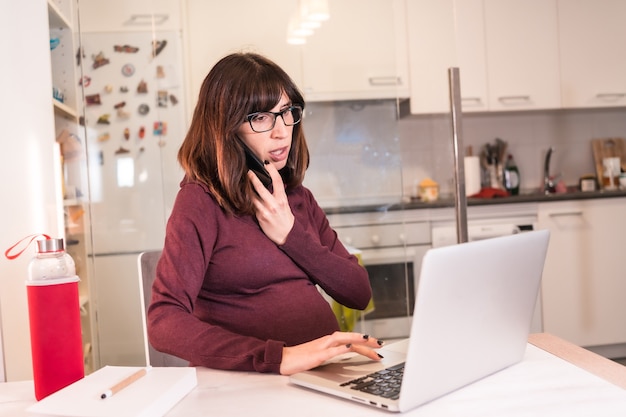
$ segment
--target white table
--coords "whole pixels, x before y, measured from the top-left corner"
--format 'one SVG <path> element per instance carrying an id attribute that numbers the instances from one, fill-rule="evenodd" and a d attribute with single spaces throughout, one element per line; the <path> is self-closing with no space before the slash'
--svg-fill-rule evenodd
<path id="1" fill-rule="evenodd" d="M 586 416 L 598 417 L 613 416 L 626 417 L 626 367 L 613 362 L 547 334 L 531 335 L 524 361 L 507 369 L 405 414 L 409 416 L 432 417 L 460 416 L 469 417 L 561 416 L 565 417 Z M 218 416 L 276 416 L 321 417 L 384 416 L 392 413 L 328 396 L 289 384 L 287 377 L 265 374 L 222 371 L 198 368 L 198 387 L 168 413 L 168 417 Z M 0 383 L 0 417 L 34 416 L 24 410 L 35 401 L 31 381 Z"/>

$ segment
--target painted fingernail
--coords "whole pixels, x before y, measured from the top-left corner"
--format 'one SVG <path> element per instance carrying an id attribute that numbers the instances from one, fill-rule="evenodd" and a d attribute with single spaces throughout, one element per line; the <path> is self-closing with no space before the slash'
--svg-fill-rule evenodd
<path id="1" fill-rule="evenodd" d="M 346 348 L 350 349 L 352 345 L 350 344 L 346 344 Z"/>
<path id="2" fill-rule="evenodd" d="M 385 358 L 383 356 L 377 353 L 378 357 L 382 359 Z"/>
<path id="3" fill-rule="evenodd" d="M 364 340 L 368 340 L 369 339 L 369 335 L 367 334 L 365 334 L 362 336 Z"/>
<path id="4" fill-rule="evenodd" d="M 385 342 L 381 340 L 378 340 L 377 342 L 379 346 L 383 346 Z"/>
<path id="5" fill-rule="evenodd" d="M 269 165 L 270 162 L 267 160 L 265 160 L 264 163 L 265 165 Z"/>

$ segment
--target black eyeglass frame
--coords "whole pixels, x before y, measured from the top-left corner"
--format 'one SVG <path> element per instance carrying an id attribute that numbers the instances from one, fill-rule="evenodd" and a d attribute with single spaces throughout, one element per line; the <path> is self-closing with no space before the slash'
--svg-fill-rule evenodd
<path id="1" fill-rule="evenodd" d="M 252 130 L 257 133 L 261 133 L 266 132 L 271 130 L 275 127 L 276 121 L 278 116 L 280 116 L 286 126 L 292 126 L 296 125 L 300 123 L 303 117 L 303 110 L 302 106 L 298 105 L 293 105 L 279 112 L 264 111 L 256 112 L 247 115 L 245 119 L 249 124 Z M 253 127 L 252 123 L 252 119 L 259 114 L 270 114 L 274 116 L 272 124 L 270 128 L 263 130 L 257 130 Z M 295 122 L 290 124 L 285 121 L 284 116 L 287 112 L 292 112 L 297 108 L 300 112 L 300 118 Z"/>

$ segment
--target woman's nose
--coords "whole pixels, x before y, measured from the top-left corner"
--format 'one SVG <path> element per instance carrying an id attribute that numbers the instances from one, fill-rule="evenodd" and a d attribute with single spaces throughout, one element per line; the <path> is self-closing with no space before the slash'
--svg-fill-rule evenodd
<path id="1" fill-rule="evenodd" d="M 288 131 L 288 127 L 281 116 L 277 116 L 276 119 L 274 127 L 272 130 L 272 137 L 276 137 L 280 138 L 284 137 L 287 133 Z"/>

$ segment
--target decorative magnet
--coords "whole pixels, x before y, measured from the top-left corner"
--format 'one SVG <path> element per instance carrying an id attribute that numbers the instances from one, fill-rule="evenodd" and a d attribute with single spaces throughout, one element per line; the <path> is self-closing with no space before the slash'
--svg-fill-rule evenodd
<path id="1" fill-rule="evenodd" d="M 130 132 L 129 128 L 125 128 L 124 131 L 124 138 L 125 140 L 129 140 L 130 136 Z"/>
<path id="2" fill-rule="evenodd" d="M 85 56 L 84 52 L 82 48 L 83 47 L 78 47 L 77 50 L 75 57 L 76 59 L 76 65 L 79 66 L 81 65 L 82 58 L 86 57 Z"/>
<path id="3" fill-rule="evenodd" d="M 115 155 L 126 154 L 131 152 L 127 149 L 121 146 L 115 151 Z"/>
<path id="4" fill-rule="evenodd" d="M 137 88 L 137 93 L 147 93 L 148 91 L 147 83 L 143 80 L 141 80 L 138 85 Z"/>
<path id="5" fill-rule="evenodd" d="M 169 97 L 170 102 L 175 106 L 178 102 L 178 101 L 177 97 L 172 94 L 170 94 Z"/>
<path id="6" fill-rule="evenodd" d="M 159 55 L 165 47 L 167 43 L 166 39 L 161 41 L 153 40 L 152 43 L 152 56 L 153 58 Z"/>
<path id="7" fill-rule="evenodd" d="M 91 68 L 96 69 L 104 65 L 109 64 L 110 61 L 104 56 L 103 52 L 100 52 L 100 53 L 96 55 L 92 55 L 93 63 Z"/>
<path id="8" fill-rule="evenodd" d="M 120 91 L 122 93 L 127 93 L 128 91 L 128 87 L 126 86 L 120 86 L 119 92 Z"/>
<path id="9" fill-rule="evenodd" d="M 163 108 L 167 107 L 168 95 L 167 91 L 162 90 L 157 92 L 157 106 L 159 107 L 163 107 Z"/>
<path id="10" fill-rule="evenodd" d="M 104 114 L 100 116 L 97 121 L 97 124 L 104 124 L 109 125 L 110 123 L 109 119 L 110 115 L 108 114 Z"/>
<path id="11" fill-rule="evenodd" d="M 119 102 L 114 105 L 114 108 L 117 109 L 123 108 L 126 104 L 126 102 L 124 101 L 120 102 Z"/>
<path id="12" fill-rule="evenodd" d="M 110 134 L 107 132 L 104 133 L 99 135 L 97 140 L 99 141 L 97 142 L 102 142 L 106 141 L 110 139 Z"/>
<path id="13" fill-rule="evenodd" d="M 148 105 L 146 104 L 140 104 L 138 108 L 138 113 L 142 115 L 144 115 L 148 114 L 150 109 Z"/>
<path id="14" fill-rule="evenodd" d="M 100 94 L 91 94 L 93 95 L 89 95 L 85 96 L 85 98 L 87 106 L 94 105 L 98 105 L 102 104 L 101 101 Z"/>
<path id="15" fill-rule="evenodd" d="M 129 64 L 125 64 L 122 68 L 122 73 L 123 75 L 128 77 L 132 76 L 135 72 L 135 68 L 132 64 L 128 63 Z"/>
<path id="16" fill-rule="evenodd" d="M 145 127 L 143 126 L 141 126 L 139 130 L 139 131 L 138 135 L 140 139 L 143 139 L 145 136 Z"/>
<path id="17" fill-rule="evenodd" d="M 107 85 L 104 87 L 104 91 L 108 94 L 110 94 L 113 90 L 113 86 L 111 85 Z"/>
<path id="18" fill-rule="evenodd" d="M 54 50 L 60 43 L 60 41 L 59 37 L 51 37 L 50 40 L 50 50 Z"/>
<path id="19" fill-rule="evenodd" d="M 88 87 L 91 83 L 91 78 L 88 76 L 83 76 L 79 81 L 79 85 L 84 87 Z"/>
<path id="20" fill-rule="evenodd" d="M 117 109 L 117 114 L 118 118 L 123 119 L 127 119 L 130 117 L 130 113 L 121 108 L 119 109 Z"/>
<path id="21" fill-rule="evenodd" d="M 164 69 L 162 65 L 158 65 L 156 68 L 156 77 L 160 79 L 163 78 L 165 78 L 165 74 Z"/>
<path id="22" fill-rule="evenodd" d="M 156 121 L 153 125 L 153 134 L 156 136 L 162 136 L 166 135 L 167 131 L 167 124 L 166 122 Z"/>
<path id="23" fill-rule="evenodd" d="M 132 46 L 128 45 L 114 45 L 114 51 L 116 52 L 129 53 L 135 53 L 139 51 L 139 48 L 137 47 Z"/>

